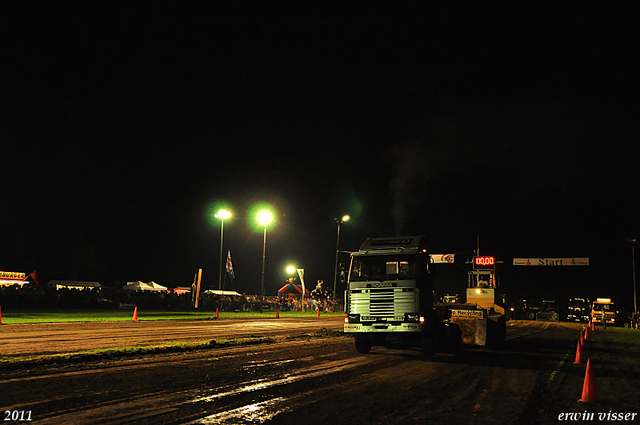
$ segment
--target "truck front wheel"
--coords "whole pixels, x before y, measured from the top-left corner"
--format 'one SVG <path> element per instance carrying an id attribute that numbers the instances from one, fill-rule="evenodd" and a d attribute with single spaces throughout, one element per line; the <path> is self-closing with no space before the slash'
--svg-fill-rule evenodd
<path id="1" fill-rule="evenodd" d="M 434 339 L 430 336 L 422 336 L 421 340 L 420 341 L 422 350 L 424 355 L 426 356 L 430 356 L 434 355 L 436 351 Z"/>
<path id="2" fill-rule="evenodd" d="M 372 346 L 372 342 L 370 337 L 366 335 L 359 334 L 355 334 L 355 345 L 357 352 L 364 354 L 368 354 L 370 351 Z"/>

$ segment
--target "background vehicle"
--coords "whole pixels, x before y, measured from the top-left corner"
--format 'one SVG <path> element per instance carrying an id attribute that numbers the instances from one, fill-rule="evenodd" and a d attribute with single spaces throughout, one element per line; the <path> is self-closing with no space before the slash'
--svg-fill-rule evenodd
<path id="1" fill-rule="evenodd" d="M 521 320 L 536 320 L 536 314 L 540 311 L 540 307 L 538 302 L 531 300 L 523 300 L 515 302 L 511 308 L 511 318 Z"/>
<path id="2" fill-rule="evenodd" d="M 541 301 L 531 300 L 523 300 L 520 302 L 516 302 L 511 308 L 511 318 L 523 320 L 560 321 L 560 312 L 555 300 L 545 300 Z"/>
<path id="3" fill-rule="evenodd" d="M 591 312 L 591 318 L 594 323 L 603 323 L 602 313 L 605 312 L 605 319 L 607 324 L 615 324 L 616 317 L 616 313 L 614 309 L 614 304 L 610 298 L 598 298 L 592 303 Z"/>
<path id="4" fill-rule="evenodd" d="M 567 320 L 569 321 L 584 322 L 588 322 L 591 311 L 591 303 L 588 299 L 580 298 L 573 298 L 569 300 L 567 307 Z"/>
<path id="5" fill-rule="evenodd" d="M 431 260 L 426 248 L 424 235 L 388 238 L 369 238 L 361 246 L 358 252 L 352 254 L 345 297 L 345 316 L 344 332 L 354 334 L 356 348 L 359 353 L 368 353 L 373 345 L 385 345 L 398 341 L 410 347 L 417 346 L 422 347 L 424 353 L 428 355 L 438 352 L 460 352 L 462 344 L 460 328 L 445 318 L 438 316 L 434 308 Z"/>
<path id="6" fill-rule="evenodd" d="M 535 316 L 535 320 L 540 320 L 559 321 L 560 315 L 559 317 L 558 308 L 555 300 L 543 300 L 538 311 Z"/>
<path id="7" fill-rule="evenodd" d="M 440 303 L 445 304 L 454 304 L 458 302 L 459 300 L 459 298 L 457 294 L 455 295 L 451 295 L 447 294 L 447 295 L 442 296 L 440 300 Z"/>

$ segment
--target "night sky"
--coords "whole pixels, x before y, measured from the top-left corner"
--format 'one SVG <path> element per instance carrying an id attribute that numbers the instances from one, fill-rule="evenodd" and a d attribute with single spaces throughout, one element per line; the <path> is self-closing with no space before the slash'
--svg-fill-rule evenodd
<path id="1" fill-rule="evenodd" d="M 367 237 L 426 234 L 433 253 L 458 253 L 458 264 L 439 269 L 436 291 L 463 293 L 466 286 L 465 260 L 472 255 L 479 234 L 481 253 L 497 256 L 503 290 L 512 299 L 524 297 L 553 298 L 612 296 L 621 304 L 632 304 L 631 245 L 625 237 L 640 237 L 640 199 L 638 163 L 638 7 L 626 2 L 477 3 L 457 2 L 150 2 L 2 2 L 2 133 L 0 270 L 30 272 L 37 268 L 41 280 L 66 279 L 99 281 L 104 285 L 127 281 L 153 281 L 166 286 L 189 286 L 200 267 L 205 288 L 217 288 L 221 224 L 211 217 L 217 206 L 226 205 L 235 216 L 225 223 L 225 252 L 230 249 L 237 278 L 225 288 L 251 294 L 260 294 L 263 233 L 251 227 L 250 207 L 267 201 L 277 213 L 277 222 L 268 229 L 265 286 L 271 296 L 284 284 L 288 262 L 304 269 L 308 287 L 320 279 L 332 284 L 337 226 L 334 218 L 350 213 L 352 220 L 341 227 L 341 250 L 356 250 Z M 592 266 L 579 268 L 518 268 L 510 265 L 514 257 L 574 257 L 590 257 Z"/>

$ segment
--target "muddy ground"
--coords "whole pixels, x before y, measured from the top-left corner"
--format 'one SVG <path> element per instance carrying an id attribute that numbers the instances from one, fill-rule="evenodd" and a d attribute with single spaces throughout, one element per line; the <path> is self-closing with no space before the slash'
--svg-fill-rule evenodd
<path id="1" fill-rule="evenodd" d="M 192 343 L 218 341 L 241 338 L 259 338 L 307 333 L 323 328 L 341 330 L 343 326 L 343 318 L 338 316 L 328 316 L 297 318 L 277 318 L 265 315 L 264 319 L 177 320 L 125 322 L 87 322 L 26 324 L 4 325 L 0 327 L 0 355 L 18 358 L 27 355 L 44 355 L 51 356 L 90 350 L 124 347 L 144 347 L 175 343 Z"/>
<path id="2" fill-rule="evenodd" d="M 255 338 L 228 344 L 214 344 L 186 351 L 162 351 L 122 356 L 62 356 L 55 362 L 33 362 L 5 363 L 0 370 L 0 405 L 3 411 L 30 411 L 35 423 L 126 424 L 130 423 L 257 424 L 263 423 L 284 424 L 540 424 L 557 422 L 559 413 L 598 409 L 607 411 L 621 405 L 621 400 L 602 395 L 600 404 L 590 406 L 579 403 L 584 375 L 584 366 L 572 364 L 580 325 L 518 321 L 509 323 L 508 340 L 498 349 L 470 348 L 460 357 L 441 354 L 426 359 L 419 350 L 400 347 L 374 347 L 370 355 L 357 354 L 352 339 L 339 333 L 341 322 L 328 319 L 302 324 L 266 321 L 203 324 L 199 332 L 221 339 L 223 335 L 234 334 Z M 56 328 L 58 332 L 49 345 L 47 336 L 41 333 L 38 350 L 60 353 L 74 344 L 72 335 L 60 336 L 66 329 Z M 168 341 L 178 338 L 169 323 L 160 333 L 151 326 L 143 332 L 131 324 L 135 338 Z M 79 346 L 113 344 L 112 337 L 94 338 L 87 335 L 100 332 L 91 324 L 86 325 L 92 328 L 80 333 Z M 134 337 L 123 331 L 122 345 Z M 3 337 L 3 348 L 13 346 Z"/>

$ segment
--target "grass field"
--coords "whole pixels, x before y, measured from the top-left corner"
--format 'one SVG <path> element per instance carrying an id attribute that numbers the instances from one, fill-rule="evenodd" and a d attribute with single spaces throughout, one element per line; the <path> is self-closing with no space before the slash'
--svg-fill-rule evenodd
<path id="1" fill-rule="evenodd" d="M 592 346 L 592 358 L 595 363 L 600 364 L 614 366 L 618 369 L 623 372 L 626 377 L 640 380 L 640 330 L 636 330 L 622 327 L 609 327 L 603 330 L 598 327 L 596 332 L 593 331 L 591 339 L 595 342 Z"/>
<path id="2" fill-rule="evenodd" d="M 2 324 L 49 323 L 82 322 L 132 321 L 133 310 L 66 310 L 48 311 L 40 310 L 36 311 L 22 310 L 7 311 L 3 309 L 0 318 Z M 199 311 L 187 312 L 150 311 L 138 309 L 138 320 L 142 321 L 165 320 L 207 320 L 215 318 L 215 312 L 208 311 L 204 312 Z M 276 312 L 219 312 L 219 319 L 240 318 L 244 319 L 276 317 Z M 280 317 L 309 317 L 316 316 L 317 312 L 279 312 Z M 331 313 L 321 312 L 320 316 L 344 316 L 342 312 Z"/>
<path id="3" fill-rule="evenodd" d="M 597 390 L 598 403 L 591 404 L 587 407 L 584 403 L 576 403 L 575 408 L 577 412 L 585 411 L 602 413 L 610 411 L 620 413 L 633 412 L 640 413 L 640 331 L 622 327 L 609 327 L 605 329 L 596 326 L 596 331 L 591 333 L 590 341 L 587 345 L 587 357 L 591 362 Z M 585 379 L 583 374 L 584 366 L 575 369 L 579 374 L 581 385 Z M 580 390 L 576 387 L 576 394 L 580 395 Z"/>

